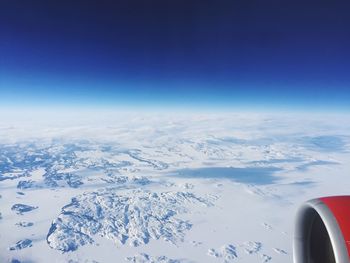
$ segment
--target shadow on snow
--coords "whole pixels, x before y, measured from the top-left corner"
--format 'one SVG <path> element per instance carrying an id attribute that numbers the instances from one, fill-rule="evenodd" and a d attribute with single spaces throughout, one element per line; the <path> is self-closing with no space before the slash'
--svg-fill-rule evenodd
<path id="1" fill-rule="evenodd" d="M 192 178 L 225 179 L 231 179 L 235 181 L 240 183 L 262 185 L 273 184 L 279 179 L 273 175 L 274 173 L 283 170 L 276 167 L 248 167 L 244 168 L 226 167 L 204 167 L 206 168 L 185 169 L 177 170 L 172 176 L 188 178 Z"/>

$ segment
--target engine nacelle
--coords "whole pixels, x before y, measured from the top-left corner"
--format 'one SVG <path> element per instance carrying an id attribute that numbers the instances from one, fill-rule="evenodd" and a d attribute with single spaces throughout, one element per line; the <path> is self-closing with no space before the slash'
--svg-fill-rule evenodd
<path id="1" fill-rule="evenodd" d="M 294 263 L 350 263 L 350 196 L 334 196 L 329 197 L 314 199 L 303 204 L 298 213 L 294 237 L 293 251 Z"/>

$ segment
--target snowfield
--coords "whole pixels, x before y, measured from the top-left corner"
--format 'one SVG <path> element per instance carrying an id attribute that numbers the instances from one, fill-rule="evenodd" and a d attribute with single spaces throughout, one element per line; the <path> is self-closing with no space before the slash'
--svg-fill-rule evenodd
<path id="1" fill-rule="evenodd" d="M 321 115 L 304 113 L 284 114 L 231 113 L 215 114 L 126 114 L 110 113 L 103 115 L 78 116 L 73 114 L 70 118 L 56 118 L 34 121 L 29 118 L 18 119 L 0 118 L 0 262 L 161 262 L 165 263 L 194 262 L 235 262 L 239 263 L 258 262 L 292 262 L 292 242 L 295 212 L 303 201 L 321 196 L 350 194 L 350 116 L 338 114 Z"/>

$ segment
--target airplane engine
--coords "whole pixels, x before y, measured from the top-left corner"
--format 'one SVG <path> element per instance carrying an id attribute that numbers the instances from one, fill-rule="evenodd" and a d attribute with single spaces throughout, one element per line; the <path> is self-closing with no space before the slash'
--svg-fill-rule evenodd
<path id="1" fill-rule="evenodd" d="M 294 237 L 293 251 L 294 263 L 349 263 L 350 253 L 350 196 L 333 196 L 329 197 L 319 198 L 308 201 L 302 205 L 297 215 Z"/>

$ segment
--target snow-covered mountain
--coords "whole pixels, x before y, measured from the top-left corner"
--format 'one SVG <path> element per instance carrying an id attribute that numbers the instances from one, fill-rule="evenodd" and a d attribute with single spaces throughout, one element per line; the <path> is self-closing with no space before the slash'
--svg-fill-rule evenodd
<path id="1" fill-rule="evenodd" d="M 227 114 L 218 115 L 190 114 L 186 116 L 146 115 L 111 117 L 102 121 L 96 121 L 33 125 L 0 121 L 0 262 L 243 262 L 291 262 L 294 215 L 299 205 L 305 200 L 320 196 L 336 194 L 349 194 L 350 184 L 350 119 L 344 116 L 325 117 L 305 114 L 292 115 L 242 114 Z"/>

